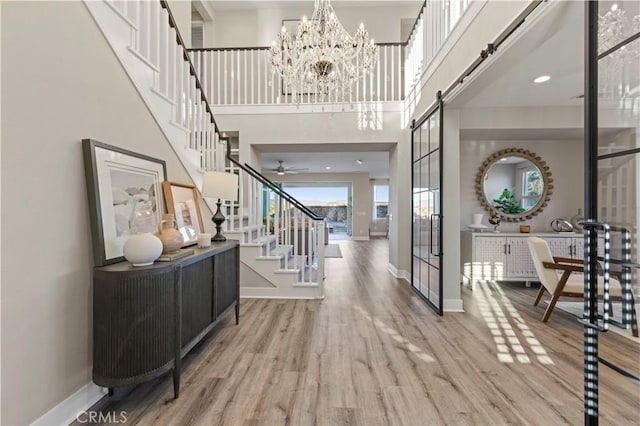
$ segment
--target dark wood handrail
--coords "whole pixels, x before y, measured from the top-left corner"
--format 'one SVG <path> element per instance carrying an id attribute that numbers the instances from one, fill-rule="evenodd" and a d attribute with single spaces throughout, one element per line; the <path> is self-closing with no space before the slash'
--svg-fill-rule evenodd
<path id="1" fill-rule="evenodd" d="M 405 42 L 407 45 L 412 36 L 417 26 L 419 20 L 422 15 L 425 11 L 426 9 L 427 1 L 425 0 L 422 5 L 420 9 L 420 11 L 413 25 L 406 42 Z"/>
<path id="2" fill-rule="evenodd" d="M 324 220 L 324 217 L 317 215 L 307 207 L 267 178 L 246 163 L 243 165 L 229 156 L 227 156 L 227 159 L 236 166 L 243 170 L 263 184 L 267 186 L 283 198 L 290 202 L 307 216 L 313 220 Z"/>
<path id="3" fill-rule="evenodd" d="M 225 47 L 203 48 L 191 48 L 185 49 L 189 52 L 208 51 L 225 51 L 248 50 L 268 50 L 271 48 L 267 46 L 256 46 L 252 47 Z M 376 46 L 406 46 L 408 42 L 383 42 L 381 43 L 375 43 Z"/>
<path id="4" fill-rule="evenodd" d="M 183 58 L 188 62 L 190 69 L 190 74 L 195 77 L 196 88 L 200 89 L 201 99 L 205 104 L 205 108 L 210 115 L 216 133 L 220 135 L 220 131 L 215 119 L 211 108 L 202 86 L 195 68 L 188 53 L 188 49 L 185 44 L 182 37 L 176 21 L 166 0 L 160 0 L 160 3 L 163 8 L 167 10 L 169 18 L 169 25 L 174 28 L 176 32 L 177 43 L 183 48 Z"/>

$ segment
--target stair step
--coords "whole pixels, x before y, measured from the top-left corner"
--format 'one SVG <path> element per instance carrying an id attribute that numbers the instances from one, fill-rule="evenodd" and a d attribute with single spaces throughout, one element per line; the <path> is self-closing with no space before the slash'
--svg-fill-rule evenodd
<path id="1" fill-rule="evenodd" d="M 269 235 L 267 236 L 262 236 L 251 242 L 255 243 L 264 244 L 273 242 L 277 242 L 277 236 L 273 235 Z"/>
<path id="2" fill-rule="evenodd" d="M 297 275 L 299 274 L 299 270 L 297 269 L 277 269 L 273 271 L 276 274 L 286 274 Z"/>

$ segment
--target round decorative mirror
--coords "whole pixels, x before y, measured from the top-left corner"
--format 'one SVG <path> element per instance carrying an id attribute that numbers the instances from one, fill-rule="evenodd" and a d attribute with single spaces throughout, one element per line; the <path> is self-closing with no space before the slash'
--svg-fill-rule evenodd
<path id="1" fill-rule="evenodd" d="M 498 214 L 506 221 L 513 222 L 524 221 L 540 213 L 547 205 L 553 190 L 553 181 L 549 168 L 543 160 L 534 153 L 524 149 L 510 148 L 493 153 L 482 165 L 476 178 L 476 193 L 481 204 L 492 214 Z"/>

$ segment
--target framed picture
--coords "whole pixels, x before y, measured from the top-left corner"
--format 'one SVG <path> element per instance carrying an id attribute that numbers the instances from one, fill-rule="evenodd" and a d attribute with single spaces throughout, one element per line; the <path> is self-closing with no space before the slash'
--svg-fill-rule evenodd
<path id="1" fill-rule="evenodd" d="M 130 234 L 130 219 L 137 203 L 150 202 L 159 224 L 164 205 L 161 184 L 166 178 L 166 165 L 164 161 L 89 139 L 82 140 L 92 235 L 92 241 L 95 266 L 102 266 L 123 261 L 123 246 Z"/>
<path id="2" fill-rule="evenodd" d="M 204 232 L 204 228 L 201 213 L 199 202 L 199 196 L 195 186 L 165 181 L 162 185 L 164 197 L 168 213 L 174 214 L 178 229 L 182 235 L 184 240 L 183 247 L 197 243 L 197 238 L 198 234 Z"/>

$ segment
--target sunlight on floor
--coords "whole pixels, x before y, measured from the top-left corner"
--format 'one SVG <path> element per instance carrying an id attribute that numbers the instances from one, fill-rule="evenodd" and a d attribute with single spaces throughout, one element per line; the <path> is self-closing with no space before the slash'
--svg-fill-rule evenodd
<path id="1" fill-rule="evenodd" d="M 412 352 L 420 359 L 425 362 L 435 362 L 435 359 L 425 353 L 419 348 L 404 337 L 391 328 L 390 328 L 382 321 L 376 318 L 372 318 L 367 312 L 358 305 L 354 305 L 354 309 L 364 317 L 370 321 L 379 329 L 390 336 L 393 339 L 400 344 L 403 345 L 406 350 Z"/>
<path id="2" fill-rule="evenodd" d="M 494 279 L 501 280 L 504 276 L 505 266 L 503 262 L 466 262 L 463 266 L 463 275 L 472 281 L 481 280 Z"/>
<path id="3" fill-rule="evenodd" d="M 542 364 L 554 364 L 545 350 L 498 284 L 494 281 L 479 281 L 473 293 L 482 316 L 491 332 L 496 346 L 498 360 L 504 363 L 511 363 L 515 361 L 525 364 L 531 363 L 531 359 L 524 348 L 528 346 L 535 359 Z M 516 333 L 516 329 L 523 339 L 521 340 Z"/>

